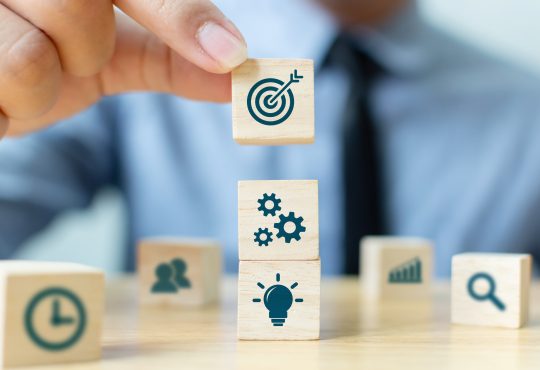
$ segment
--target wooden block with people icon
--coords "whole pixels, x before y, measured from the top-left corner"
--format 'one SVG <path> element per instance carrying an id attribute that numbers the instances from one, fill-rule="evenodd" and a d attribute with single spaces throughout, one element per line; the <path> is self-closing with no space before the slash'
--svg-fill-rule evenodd
<path id="1" fill-rule="evenodd" d="M 404 237 L 365 237 L 360 244 L 361 279 L 364 296 L 369 299 L 380 299 L 391 300 L 396 299 L 405 300 L 425 298 L 429 296 L 432 274 L 433 247 L 431 241 L 422 238 Z"/>
<path id="2" fill-rule="evenodd" d="M 244 340 L 315 340 L 320 338 L 320 276 L 321 264 L 319 259 L 310 261 L 240 261 L 239 268 L 238 301 L 238 338 Z"/>
<path id="3" fill-rule="evenodd" d="M 104 275 L 100 270 L 75 263 L 16 261 L 0 261 L 0 320 L 1 324 L 0 349 L 0 364 L 2 368 L 19 366 L 44 365 L 95 360 L 101 358 L 101 338 L 104 308 Z"/>
<path id="4" fill-rule="evenodd" d="M 260 145 L 273 145 L 306 144 L 313 143 L 315 130 L 314 121 L 314 64 L 312 60 L 302 59 L 249 59 L 232 71 L 232 108 L 233 136 L 236 142 L 241 144 Z"/>
<path id="5" fill-rule="evenodd" d="M 515 328 L 521 328 L 528 321 L 532 257 L 528 254 L 492 253 L 465 253 L 456 255 L 452 259 L 452 306 L 451 311 L 452 323 L 458 324 Z"/>
<path id="6" fill-rule="evenodd" d="M 218 298 L 222 267 L 221 266 L 221 249 L 218 243 L 210 240 L 192 239 L 154 238 L 140 241 L 138 248 L 138 269 L 140 302 L 144 305 L 202 305 L 214 301 Z"/>

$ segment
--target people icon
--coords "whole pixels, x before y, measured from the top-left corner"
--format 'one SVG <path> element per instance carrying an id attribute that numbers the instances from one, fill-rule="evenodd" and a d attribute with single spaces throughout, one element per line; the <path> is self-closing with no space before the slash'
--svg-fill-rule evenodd
<path id="1" fill-rule="evenodd" d="M 175 258 L 169 263 L 161 263 L 155 268 L 155 273 L 157 280 L 153 285 L 151 291 L 153 293 L 176 293 L 181 289 L 187 289 L 191 288 L 191 284 L 189 280 L 185 275 L 187 270 L 187 265 L 183 259 Z"/>
<path id="2" fill-rule="evenodd" d="M 183 288 L 189 288 L 192 286 L 191 285 L 190 281 L 186 278 L 185 274 L 187 269 L 187 266 L 184 260 L 178 258 L 171 260 L 171 263 L 175 270 L 175 276 L 174 278 L 177 285 L 180 289 Z"/>
<path id="3" fill-rule="evenodd" d="M 152 293 L 176 293 L 178 290 L 176 286 L 171 280 L 173 273 L 173 268 L 169 264 L 165 263 L 161 263 L 156 267 L 155 272 L 157 279 L 152 288 Z"/>

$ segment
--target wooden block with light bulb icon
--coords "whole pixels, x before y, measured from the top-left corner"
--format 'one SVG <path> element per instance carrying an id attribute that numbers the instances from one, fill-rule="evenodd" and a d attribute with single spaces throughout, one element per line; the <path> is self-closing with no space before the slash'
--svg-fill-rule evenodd
<path id="1" fill-rule="evenodd" d="M 104 275 L 100 270 L 74 263 L 19 261 L 0 261 L 1 296 L 0 305 L 1 334 L 0 339 L 0 366 L 7 367 L 55 364 L 96 360 L 101 357 L 101 336 L 104 308 Z"/>
<path id="2" fill-rule="evenodd" d="M 315 340 L 320 338 L 320 295 L 321 265 L 319 259 L 309 261 L 240 261 L 239 270 L 238 299 L 238 338 L 242 340 Z"/>
<path id="3" fill-rule="evenodd" d="M 199 306 L 216 301 L 218 297 L 222 271 L 221 248 L 218 242 L 212 240 L 183 238 L 161 237 L 155 237 L 140 241 L 138 247 L 139 300 L 142 305 L 163 307 L 170 306 Z"/>

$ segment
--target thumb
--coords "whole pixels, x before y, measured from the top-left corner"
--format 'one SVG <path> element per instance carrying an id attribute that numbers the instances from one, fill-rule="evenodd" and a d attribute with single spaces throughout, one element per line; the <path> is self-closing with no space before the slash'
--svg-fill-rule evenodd
<path id="1" fill-rule="evenodd" d="M 115 0 L 115 4 L 125 13 L 153 33 L 176 52 L 195 65 L 209 72 L 218 73 L 227 73 L 247 59 L 247 48 L 244 38 L 238 30 L 210 0 Z"/>

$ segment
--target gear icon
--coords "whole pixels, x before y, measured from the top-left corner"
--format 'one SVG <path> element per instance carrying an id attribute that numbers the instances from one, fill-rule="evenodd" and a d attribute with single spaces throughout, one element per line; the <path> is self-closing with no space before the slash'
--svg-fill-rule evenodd
<path id="1" fill-rule="evenodd" d="M 280 222 L 274 223 L 274 227 L 278 230 L 277 237 L 280 238 L 284 238 L 286 243 L 290 243 L 293 238 L 298 242 L 301 238 L 300 233 L 306 231 L 306 228 L 302 225 L 303 217 L 295 217 L 294 212 L 289 212 L 288 216 L 282 215 L 284 214 L 279 215 Z M 285 226 L 289 223 L 294 223 L 295 227 L 294 231 L 288 233 L 285 229 Z"/>
<path id="2" fill-rule="evenodd" d="M 270 229 L 266 228 L 262 229 L 263 228 L 259 228 L 257 232 L 254 233 L 255 238 L 254 241 L 260 246 L 268 246 L 269 243 L 273 241 L 272 237 L 273 233 L 268 230 Z"/>
<path id="3" fill-rule="evenodd" d="M 257 200 L 257 201 L 260 205 L 258 209 L 258 210 L 263 212 L 264 216 L 273 215 L 271 216 L 276 216 L 276 212 L 281 210 L 281 206 L 278 204 L 281 203 L 281 199 L 277 198 L 275 193 L 270 194 L 269 196 L 266 192 L 262 198 Z M 268 201 L 272 203 L 272 207 L 271 208 L 267 207 L 267 206 Z"/>

